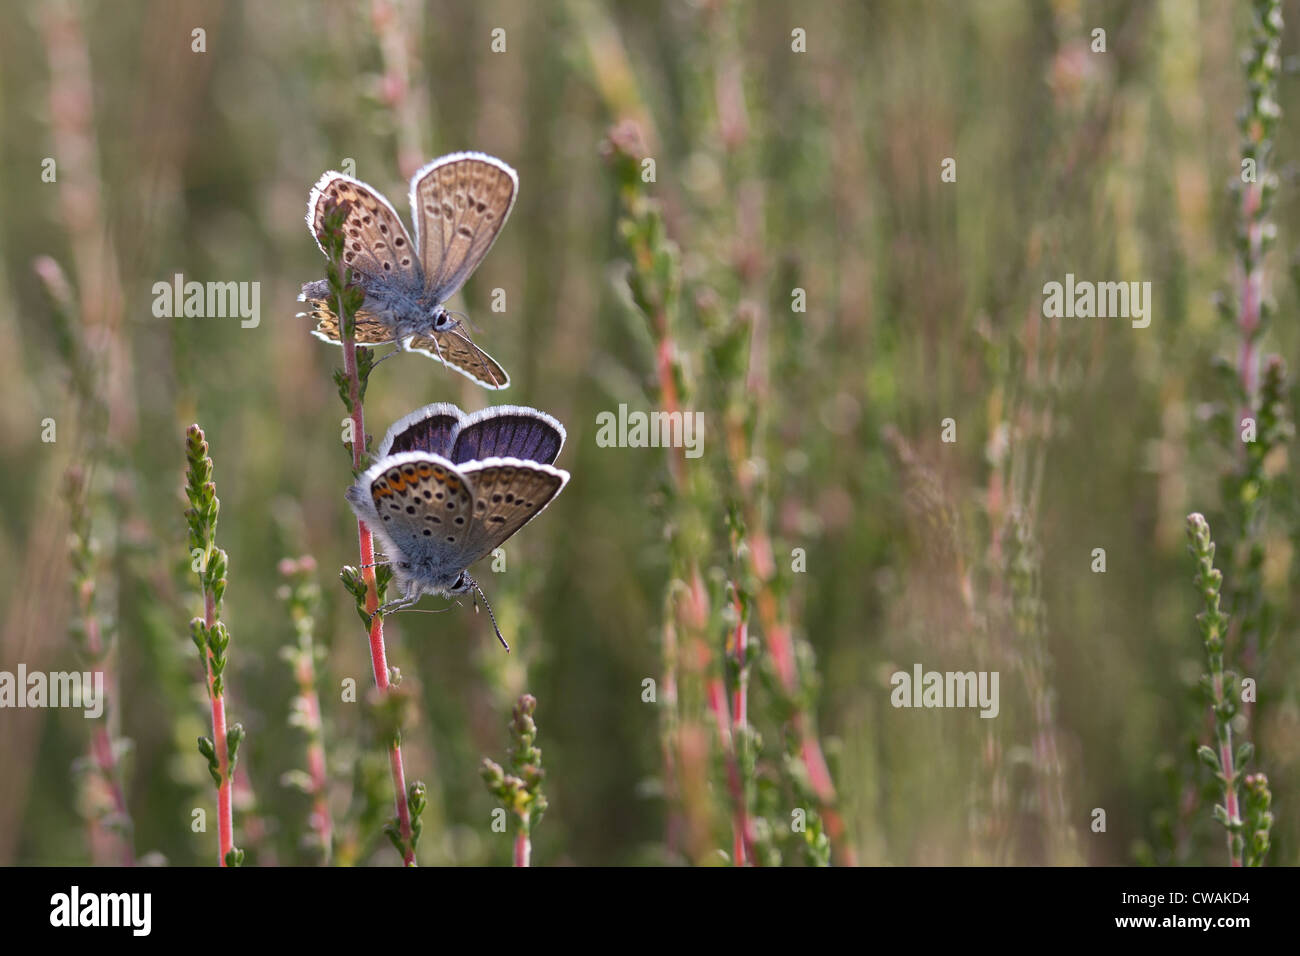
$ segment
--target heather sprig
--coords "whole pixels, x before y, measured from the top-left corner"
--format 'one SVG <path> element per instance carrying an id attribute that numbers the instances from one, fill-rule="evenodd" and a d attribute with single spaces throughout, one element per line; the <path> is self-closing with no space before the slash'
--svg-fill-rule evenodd
<path id="1" fill-rule="evenodd" d="M 1277 236 L 1272 214 L 1279 178 L 1272 168 L 1274 140 L 1281 111 L 1277 96 L 1281 62 L 1279 50 L 1283 25 L 1280 0 L 1253 0 L 1250 43 L 1244 61 L 1248 100 L 1240 116 L 1242 168 L 1231 184 L 1240 204 L 1236 243 L 1237 269 L 1236 309 L 1222 309 L 1238 340 L 1232 400 L 1240 412 L 1230 425 L 1229 438 L 1238 449 L 1234 468 L 1225 476 L 1223 493 L 1230 529 L 1223 543 L 1225 564 L 1232 572 L 1228 595 L 1236 630 L 1244 647 L 1243 663 L 1254 670 L 1271 633 L 1271 609 L 1264 594 L 1261 570 L 1264 558 L 1262 519 L 1271 484 L 1263 465 L 1272 450 L 1290 438 L 1292 429 L 1283 398 L 1289 387 L 1285 365 L 1276 354 L 1261 358 L 1261 339 L 1276 312 L 1264 265 Z M 1248 441 L 1243 433 L 1249 420 L 1255 423 L 1256 436 Z"/>
<path id="2" fill-rule="evenodd" d="M 701 570 L 710 547 L 713 494 L 705 468 L 688 467 L 683 449 L 667 449 L 668 476 L 662 487 L 661 514 L 668 530 L 669 581 L 665 590 L 661 642 L 662 669 L 661 733 L 664 767 L 664 788 L 669 801 L 668 850 L 701 859 L 710 853 L 711 812 L 699 782 L 707 778 L 706 748 L 698 743 L 708 733 L 698 714 L 704 703 L 713 652 L 709 632 L 711 606 Z M 654 383 L 648 390 L 653 402 L 671 416 L 685 413 L 694 394 L 694 380 L 685 362 L 679 327 L 681 275 L 680 251 L 667 234 L 660 204 L 648 194 L 642 170 L 649 155 L 639 125 L 630 121 L 614 125 L 601 149 L 614 175 L 621 206 L 618 228 L 629 257 L 622 288 L 632 312 L 642 321 L 653 351 Z"/>
<path id="3" fill-rule="evenodd" d="M 190 635 L 199 653 L 211 707 L 213 735 L 198 738 L 198 750 L 208 760 L 208 768 L 218 792 L 219 866 L 240 866 L 245 852 L 234 846 L 232 783 L 240 744 L 245 734 L 242 724 L 226 725 L 224 673 L 227 665 L 230 634 L 219 616 L 226 587 L 227 554 L 216 545 L 216 530 L 220 506 L 213 480 L 213 464 L 203 430 L 195 423 L 188 428 L 186 436 L 186 494 L 191 507 L 186 511 L 192 567 L 198 575 L 204 602 L 204 615 L 191 620 Z"/>
<path id="4" fill-rule="evenodd" d="M 420 826 L 418 815 L 425 805 L 423 785 L 418 782 L 407 788 L 401 745 L 401 727 L 408 697 L 394 693 L 399 675 L 387 662 L 382 615 L 378 613 L 384 587 L 390 578 L 386 568 L 377 573 L 373 536 L 364 522 L 357 519 L 360 564 L 357 568 L 345 567 L 340 575 L 346 589 L 353 595 L 368 632 L 372 671 L 379 697 L 374 709 L 379 718 L 380 736 L 386 743 L 394 793 L 395 815 L 386 831 L 408 867 L 416 865 L 415 848 Z M 344 367 L 333 375 L 351 422 L 352 435 L 349 443 L 354 477 L 363 471 L 368 449 L 363 402 L 369 375 L 374 365 L 370 349 L 358 349 L 355 340 L 355 315 L 364 300 L 364 290 L 352 281 L 351 271 L 343 263 L 344 236 L 342 228 L 348 209 L 340 203 L 325 213 L 321 241 L 327 257 L 327 279 L 339 318 Z M 417 803 L 411 802 L 414 794 L 421 795 Z"/>
<path id="5" fill-rule="evenodd" d="M 513 710 L 509 729 L 513 745 L 509 749 L 511 772 L 507 774 L 499 764 L 487 758 L 482 761 L 480 773 L 488 789 L 518 821 L 512 858 L 514 867 L 528 867 L 531 859 L 531 833 L 547 808 L 547 800 L 541 788 L 544 775 L 541 750 L 536 745 L 537 727 L 534 717 L 538 701 L 531 695 L 521 695 Z"/>
<path id="6" fill-rule="evenodd" d="M 1274 819 L 1271 809 L 1272 799 L 1267 776 L 1263 772 L 1245 775 L 1243 782 L 1245 813 L 1245 842 L 1244 849 L 1246 866 L 1262 866 L 1270 848 L 1270 834 Z"/>
<path id="7" fill-rule="evenodd" d="M 95 723 L 91 732 L 90 754 L 75 763 L 88 787 L 92 854 L 96 846 L 95 829 L 102 826 L 117 841 L 120 861 L 128 866 L 134 864 L 133 825 L 122 784 L 122 760 L 130 748 L 130 742 L 113 736 L 109 694 L 111 686 L 108 670 L 114 635 L 111 618 L 103 613 L 96 600 L 97 556 L 90 528 L 89 475 L 76 465 L 65 473 L 64 496 L 69 512 L 69 553 L 72 589 L 76 612 L 70 619 L 70 632 L 86 665 L 103 679 L 104 713 Z"/>
<path id="8" fill-rule="evenodd" d="M 1226 829 L 1230 866 L 1243 866 L 1245 825 L 1240 812 L 1238 789 L 1244 766 L 1253 757 L 1254 747 L 1249 741 L 1241 743 L 1234 751 L 1232 722 L 1238 711 L 1238 675 L 1225 669 L 1225 644 L 1231 623 L 1229 615 L 1220 610 L 1223 575 L 1214 565 L 1215 548 L 1208 523 L 1200 513 L 1192 513 L 1187 520 L 1189 546 L 1196 562 L 1195 583 L 1204 608 L 1196 618 L 1203 640 L 1208 670 L 1202 679 L 1202 688 L 1211 706 L 1215 727 L 1216 747 L 1200 746 L 1197 756 L 1211 769 L 1222 786 L 1223 803 L 1215 806 L 1214 816 Z M 1267 827 L 1261 850 L 1251 858 L 1258 864 L 1267 850 Z"/>
<path id="9" fill-rule="evenodd" d="M 315 624 L 320 602 L 320 590 L 315 578 L 316 562 L 309 554 L 296 559 L 283 559 L 278 569 L 285 582 L 278 591 L 287 606 L 296 636 L 294 643 L 282 648 L 281 655 L 292 667 L 298 692 L 291 704 L 289 722 L 307 735 L 307 770 L 288 771 L 282 778 L 286 784 L 297 787 L 312 800 L 310 844 L 321 854 L 322 862 L 328 864 L 332 855 L 333 837 L 333 821 L 328 802 L 328 782 L 324 730 L 319 697 L 316 688 L 318 666 L 324 651 L 315 643 Z"/>

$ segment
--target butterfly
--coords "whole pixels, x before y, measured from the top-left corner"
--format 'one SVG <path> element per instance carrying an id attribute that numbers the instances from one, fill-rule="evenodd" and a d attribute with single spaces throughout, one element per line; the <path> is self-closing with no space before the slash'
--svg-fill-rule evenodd
<path id="1" fill-rule="evenodd" d="M 353 282 L 365 290 L 365 298 L 355 317 L 355 343 L 368 347 L 395 342 L 398 351 L 418 352 L 434 358 L 488 389 L 507 388 L 510 379 L 498 362 L 477 346 L 445 306 L 485 257 L 509 215 L 519 187 L 516 171 L 500 160 L 479 152 L 458 152 L 436 159 L 418 170 L 411 179 L 409 198 L 415 231 L 414 243 L 391 204 L 369 185 L 337 171 L 324 172 L 311 191 L 305 220 L 323 253 L 325 216 L 337 208 L 345 209 L 343 265 L 351 270 Z M 305 283 L 298 300 L 308 303 L 310 316 L 317 324 L 313 334 L 327 342 L 341 344 L 340 322 L 327 280 Z"/>
<path id="2" fill-rule="evenodd" d="M 469 414 L 448 403 L 434 403 L 408 414 L 391 426 L 379 445 L 376 460 L 345 493 L 348 503 L 381 543 L 403 597 L 379 608 L 385 614 L 413 605 L 424 593 L 448 596 L 473 592 L 487 604 L 485 594 L 466 569 L 493 551 L 546 508 L 569 481 L 569 473 L 553 466 L 566 438 L 563 426 L 555 418 L 529 407 L 504 405 Z M 487 605 L 499 641 L 509 649 Z"/>

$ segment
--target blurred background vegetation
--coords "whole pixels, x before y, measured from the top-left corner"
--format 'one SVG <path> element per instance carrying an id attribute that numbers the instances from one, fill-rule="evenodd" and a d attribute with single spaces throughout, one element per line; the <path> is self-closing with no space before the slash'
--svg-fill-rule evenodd
<path id="1" fill-rule="evenodd" d="M 831 860 L 867 864 L 1225 862 L 1209 773 L 1192 754 L 1212 737 L 1183 519 L 1193 509 L 1232 532 L 1222 481 L 1238 458 L 1214 429 L 1214 403 L 1233 402 L 1215 360 L 1235 361 L 1235 310 L 1240 130 L 1250 6 L 1224 2 L 599 2 L 54 2 L 9 4 L 0 41 L 0 445 L 0 669 L 75 669 L 84 663 L 84 619 L 71 579 L 96 582 L 88 613 L 111 637 L 111 720 L 136 858 L 209 865 L 215 847 L 214 789 L 193 741 L 211 728 L 187 622 L 201 609 L 185 543 L 184 428 L 200 421 L 210 441 L 229 565 L 227 712 L 244 726 L 234 829 L 250 864 L 311 863 L 310 798 L 285 780 L 306 766 L 306 734 L 289 722 L 298 685 L 280 650 L 296 641 L 279 562 L 311 554 L 321 595 L 314 626 L 337 862 L 397 864 L 380 828 L 391 814 L 391 785 L 363 698 L 371 682 L 365 637 L 336 572 L 357 560 L 333 349 L 311 337 L 294 297 L 325 265 L 302 220 L 310 185 L 347 160 L 407 218 L 406 177 L 427 159 L 458 149 L 483 149 L 517 168 L 522 186 L 512 218 L 459 302 L 514 382 L 498 396 L 420 357 L 400 357 L 375 371 L 366 401 L 371 433 L 426 402 L 533 404 L 565 423 L 571 484 L 544 516 L 508 544 L 506 572 L 478 571 L 514 652 L 507 657 L 469 606 L 391 619 L 388 653 L 413 701 L 404 740 L 407 775 L 429 788 L 418 858 L 425 864 L 505 864 L 511 855 L 477 768 L 484 755 L 502 761 L 513 701 L 533 693 L 550 810 L 533 834 L 536 864 L 717 863 L 734 854 L 728 765 L 737 759 L 761 861 L 795 863 Z M 84 764 L 94 724 L 73 710 L 0 710 L 0 863 L 117 862 L 111 794 Z M 1283 447 L 1266 462 L 1260 594 L 1271 611 L 1251 660 L 1261 699 L 1244 728 L 1276 797 L 1272 864 L 1295 864 L 1300 853 L 1300 752 L 1293 497 Z M 1297 214 L 1294 37 L 1283 36 L 1276 159 L 1278 239 L 1264 270 L 1279 315 L 1262 344 L 1295 364 Z M 681 463 L 662 450 L 597 447 L 598 412 L 665 408 L 662 343 L 684 406 L 706 412 L 703 457 Z M 1001 716 L 891 707 L 889 674 L 919 662 L 929 670 L 1000 670 Z M 1065 277 L 1152 283 L 1153 322 L 1042 318 L 1042 285 Z M 260 283 L 261 320 L 153 317 L 153 283 L 185 280 Z M 734 676 L 736 629 L 748 625 L 751 734 L 718 735 L 707 696 Z M 90 474 L 83 503 L 94 551 L 81 576 L 67 542 L 75 510 L 62 476 L 74 464 Z M 820 790 L 807 742 L 825 752 L 835 795 Z M 362 688 L 360 705 L 339 699 L 344 678 Z M 789 832 L 799 807 L 814 821 L 810 833 Z M 208 808 L 208 833 L 191 832 L 196 807 Z M 957 159 L 957 182 L 940 182 L 946 157 Z M 782 646 L 798 666 L 786 684 Z"/>

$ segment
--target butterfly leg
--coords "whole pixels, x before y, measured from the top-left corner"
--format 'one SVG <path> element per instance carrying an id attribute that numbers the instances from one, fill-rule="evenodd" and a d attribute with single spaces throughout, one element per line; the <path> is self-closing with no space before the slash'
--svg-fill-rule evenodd
<path id="1" fill-rule="evenodd" d="M 371 618 L 371 623 L 373 623 L 375 616 L 385 616 L 410 607 L 417 603 L 420 597 L 420 593 L 416 592 L 405 595 L 401 598 L 387 603 L 379 607 Z"/>
<path id="2" fill-rule="evenodd" d="M 373 362 L 371 368 L 373 369 L 383 362 L 397 354 L 406 351 L 405 339 L 396 341 L 395 345 L 396 347 L 392 350 Z"/>

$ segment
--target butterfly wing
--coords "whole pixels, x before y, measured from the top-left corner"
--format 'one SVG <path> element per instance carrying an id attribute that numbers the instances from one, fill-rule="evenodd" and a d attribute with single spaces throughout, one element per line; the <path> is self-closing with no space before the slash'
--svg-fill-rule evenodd
<path id="1" fill-rule="evenodd" d="M 420 451 L 439 455 L 451 460 L 452 438 L 458 428 L 466 418 L 465 413 L 451 403 L 435 403 L 414 411 L 396 422 L 388 430 L 378 448 L 377 457 L 381 458 L 403 452 Z"/>
<path id="2" fill-rule="evenodd" d="M 442 332 L 432 331 L 410 337 L 405 343 L 406 349 L 427 355 L 458 371 L 485 388 L 494 390 L 509 387 L 509 376 L 496 360 L 480 348 L 457 326 Z"/>
<path id="3" fill-rule="evenodd" d="M 466 476 L 442 456 L 423 452 L 406 452 L 385 457 L 369 469 L 359 480 L 349 500 L 359 492 L 368 495 L 369 501 L 354 506 L 384 544 L 388 557 L 418 564 L 431 570 L 431 578 L 422 582 L 433 587 L 444 586 L 469 564 L 465 556 L 473 521 L 473 489 Z"/>
<path id="4" fill-rule="evenodd" d="M 453 462 L 462 463 L 496 457 L 508 457 L 550 465 L 554 463 L 565 441 L 566 433 L 562 425 L 551 416 L 530 407 L 505 405 L 486 408 L 465 418 L 454 435 L 448 456 Z"/>
<path id="5" fill-rule="evenodd" d="M 307 304 L 308 312 L 298 313 L 299 317 L 308 316 L 317 322 L 312 334 L 326 342 L 341 345 L 341 335 L 340 322 L 326 291 L 322 292 L 314 282 L 305 285 L 299 299 Z M 374 314 L 362 308 L 355 314 L 355 340 L 358 345 L 369 347 L 394 342 L 394 331 Z"/>
<path id="6" fill-rule="evenodd" d="M 347 210 L 342 226 L 345 237 L 343 261 L 353 272 L 369 280 L 402 280 L 418 288 L 422 277 L 415 249 L 403 224 L 393 208 L 384 197 L 360 181 L 341 173 L 330 171 L 322 175 L 310 193 L 306 218 L 310 230 L 324 254 L 324 219 L 330 211 L 340 206 Z"/>
<path id="7" fill-rule="evenodd" d="M 513 206 L 518 187 L 517 174 L 510 166 L 495 158 L 479 152 L 461 152 L 439 158 L 418 170 L 411 180 L 410 200 L 426 291 L 439 303 L 444 303 L 461 287 L 489 251 Z"/>
<path id="8" fill-rule="evenodd" d="M 569 479 L 569 473 L 548 465 L 511 458 L 492 458 L 459 465 L 460 472 L 473 488 L 473 513 L 467 536 L 459 545 L 465 568 L 493 551 L 545 508 L 560 492 Z"/>

